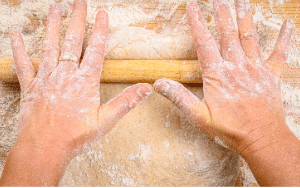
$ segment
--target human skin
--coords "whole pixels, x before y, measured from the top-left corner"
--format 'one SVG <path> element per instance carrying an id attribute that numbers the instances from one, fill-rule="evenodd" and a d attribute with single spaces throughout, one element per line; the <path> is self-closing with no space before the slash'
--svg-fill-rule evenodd
<path id="1" fill-rule="evenodd" d="M 60 51 L 60 25 L 62 12 L 58 3 L 51 4 L 48 17 L 44 43 L 42 47 L 41 62 L 37 75 L 25 51 L 21 34 L 15 31 L 11 35 L 13 53 L 16 70 L 21 87 L 21 106 L 18 125 L 19 135 L 15 144 L 9 153 L 0 182 L 0 186 L 57 186 L 70 160 L 83 151 L 87 147 L 110 131 L 117 122 L 122 117 L 151 94 L 153 88 L 148 84 L 137 84 L 126 89 L 119 95 L 105 104 L 100 104 L 100 77 L 103 65 L 106 38 L 108 33 L 108 14 L 104 11 L 98 11 L 93 32 L 83 58 L 79 64 L 82 49 L 82 45 L 87 11 L 87 4 L 85 0 L 75 0 L 70 23 L 63 45 Z"/>
<path id="2" fill-rule="evenodd" d="M 292 20 L 286 20 L 283 24 L 273 51 L 268 60 L 263 60 L 260 54 L 258 36 L 253 21 L 249 0 L 235 0 L 235 6 L 237 14 L 238 32 L 231 17 L 228 1 L 224 0 L 214 0 L 215 21 L 219 34 L 221 51 L 219 51 L 207 27 L 196 2 L 192 0 L 187 3 L 187 14 L 192 36 L 194 40 L 202 72 L 204 99 L 200 100 L 180 84 L 172 80 L 166 79 L 157 80 L 153 86 L 156 91 L 170 100 L 183 111 L 194 126 L 200 129 L 212 138 L 218 138 L 225 144 L 239 153 L 248 163 L 256 179 L 261 186 L 300 186 L 300 142 L 290 130 L 285 122 L 285 115 L 281 98 L 280 87 L 280 75 L 283 69 L 283 65 L 286 61 L 294 24 Z"/>

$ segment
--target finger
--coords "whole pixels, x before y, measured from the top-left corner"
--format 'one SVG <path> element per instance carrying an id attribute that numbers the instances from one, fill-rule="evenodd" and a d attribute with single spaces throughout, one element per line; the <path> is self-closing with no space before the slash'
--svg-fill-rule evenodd
<path id="1" fill-rule="evenodd" d="M 192 0 L 188 2 L 187 7 L 187 11 L 188 21 L 197 51 L 198 57 L 201 64 L 202 69 L 203 69 L 216 66 L 222 59 L 220 55 L 217 47 L 213 38 L 208 29 L 202 16 L 197 3 L 193 0 Z"/>
<path id="2" fill-rule="evenodd" d="M 100 10 L 97 15 L 95 22 L 95 24 L 91 38 L 90 38 L 88 46 L 86 50 L 82 61 L 80 65 L 80 67 L 86 74 L 86 76 L 90 77 L 95 78 L 96 81 L 99 82 L 103 65 L 105 48 L 105 44 L 108 32 L 108 15 L 105 11 L 101 10 Z"/>
<path id="3" fill-rule="evenodd" d="M 256 61 L 261 60 L 261 56 L 259 46 L 259 37 L 256 31 L 256 28 L 253 21 L 250 3 L 249 4 L 249 0 L 235 0 L 235 4 L 237 16 L 237 20 L 239 33 L 240 42 L 246 56 L 252 60 L 254 62 L 258 62 Z"/>
<path id="4" fill-rule="evenodd" d="M 47 22 L 45 37 L 43 44 L 41 58 L 41 62 L 39 66 L 38 77 L 44 78 L 48 76 L 57 65 L 60 51 L 60 26 L 61 22 L 62 12 L 60 5 L 57 3 L 53 3 L 50 7 Z"/>
<path id="5" fill-rule="evenodd" d="M 168 99 L 176 106 L 186 114 L 191 122 L 196 126 L 194 127 L 200 128 L 204 125 L 210 124 L 211 120 L 210 119 L 210 114 L 205 102 L 202 101 L 193 94 L 181 84 L 172 80 L 168 79 L 160 79 L 155 82 L 153 86 L 156 91 L 167 98 Z M 212 131 L 208 126 L 205 126 L 205 130 L 202 130 L 205 132 L 209 134 L 213 132 Z"/>
<path id="6" fill-rule="evenodd" d="M 66 71 L 71 70 L 75 68 L 78 68 L 78 65 L 82 50 L 83 37 L 85 28 L 85 24 L 87 12 L 87 4 L 85 0 L 74 0 L 73 8 L 73 12 L 72 13 L 69 27 L 68 27 L 64 42 L 62 47 L 60 59 L 60 66 L 65 67 Z"/>
<path id="7" fill-rule="evenodd" d="M 16 71 L 21 87 L 21 91 L 25 91 L 33 80 L 36 74 L 32 64 L 30 61 L 25 49 L 22 37 L 20 32 L 14 31 L 11 34 L 11 38 L 12 48 L 15 66 L 16 67 Z"/>
<path id="8" fill-rule="evenodd" d="M 144 100 L 151 95 L 152 91 L 152 87 L 148 84 L 136 84 L 123 90 L 123 92 L 116 97 L 107 102 L 107 103 L 100 108 L 105 118 L 106 126 L 101 132 L 107 133 L 120 119 L 134 108 Z"/>
<path id="9" fill-rule="evenodd" d="M 289 48 L 292 35 L 294 26 L 294 21 L 289 19 L 287 20 L 285 20 L 282 26 L 276 43 L 272 53 L 271 54 L 267 61 L 268 66 L 270 66 L 279 77 L 282 71 L 283 67 L 283 66 L 286 61 L 288 57 L 288 48 Z"/>
<path id="10" fill-rule="evenodd" d="M 242 49 L 240 45 L 238 34 L 232 19 L 230 11 L 229 4 L 227 0 L 214 0 L 214 10 L 215 20 L 220 40 L 221 54 L 224 60 L 238 62 L 242 58 L 244 58 L 244 54 Z"/>

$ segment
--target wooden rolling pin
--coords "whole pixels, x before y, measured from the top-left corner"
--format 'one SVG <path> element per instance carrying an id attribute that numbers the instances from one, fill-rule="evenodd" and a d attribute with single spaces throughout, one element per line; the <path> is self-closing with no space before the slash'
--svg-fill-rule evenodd
<path id="1" fill-rule="evenodd" d="M 200 67 L 198 60 L 105 60 L 103 69 L 101 77 L 101 82 L 112 83 L 120 83 L 124 82 L 129 83 L 151 83 L 155 82 L 158 78 L 167 78 L 172 79 L 181 83 L 202 83 Z M 9 82 L 18 82 L 12 58 L 0 58 L 0 81 Z M 291 68 L 285 65 L 282 77 L 282 81 L 289 82 L 293 85 L 298 85 L 300 81 L 300 68 Z M 38 70 L 40 59 L 30 59 L 36 71 Z"/>
<path id="2" fill-rule="evenodd" d="M 103 69 L 101 77 L 101 82 L 114 83 L 118 82 L 137 83 L 143 82 L 144 83 L 151 83 L 155 82 L 158 78 L 168 78 L 183 83 L 202 83 L 201 75 L 200 66 L 197 60 L 190 60 L 186 61 L 182 60 L 105 60 Z M 0 58 L 0 80 L 6 82 L 18 82 L 17 76 L 13 62 L 13 59 L 9 58 Z M 40 59 L 30 59 L 36 71 L 38 70 Z"/>

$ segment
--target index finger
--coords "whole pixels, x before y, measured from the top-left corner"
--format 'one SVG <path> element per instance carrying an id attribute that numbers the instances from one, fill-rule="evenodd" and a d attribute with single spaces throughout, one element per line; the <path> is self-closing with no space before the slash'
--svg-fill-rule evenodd
<path id="1" fill-rule="evenodd" d="M 196 46 L 198 58 L 200 62 L 202 68 L 212 67 L 218 63 L 222 61 L 222 57 L 220 55 L 219 51 L 213 38 L 207 27 L 200 11 L 197 3 L 193 0 L 192 0 L 188 2 L 187 7 L 187 14 L 191 32 L 194 42 Z"/>
<path id="2" fill-rule="evenodd" d="M 22 93 L 23 92 L 27 89 L 30 84 L 34 79 L 36 74 L 33 66 L 26 52 L 22 36 L 20 32 L 14 31 L 11 34 L 11 42 L 14 60 L 14 61 L 16 68 L 16 72 L 20 83 L 21 89 Z"/>

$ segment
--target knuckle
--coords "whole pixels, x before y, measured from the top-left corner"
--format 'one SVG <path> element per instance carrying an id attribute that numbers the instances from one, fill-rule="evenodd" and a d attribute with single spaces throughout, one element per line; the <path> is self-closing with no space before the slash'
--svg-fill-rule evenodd
<path id="1" fill-rule="evenodd" d="M 41 50 L 43 54 L 44 53 L 51 52 L 55 50 L 55 51 L 59 51 L 59 45 L 56 44 L 52 42 L 49 42 L 45 41 L 43 45 Z"/>
<path id="2" fill-rule="evenodd" d="M 133 106 L 131 101 L 126 94 L 123 98 L 125 109 L 126 112 L 128 112 L 133 109 Z"/>
<path id="3" fill-rule="evenodd" d="M 93 45 L 89 47 L 86 52 L 91 55 L 94 56 L 100 56 L 100 57 L 104 56 L 104 52 L 105 54 L 104 50 L 100 50 L 96 48 L 96 44 L 95 46 Z"/>
<path id="4" fill-rule="evenodd" d="M 204 42 L 207 42 L 209 40 L 213 40 L 213 39 L 210 33 L 208 31 L 206 32 L 200 33 L 196 33 L 194 36 L 195 39 L 196 37 L 197 41 L 199 41 L 200 43 Z"/>
<path id="5" fill-rule="evenodd" d="M 240 34 L 240 39 L 246 41 L 257 41 L 259 37 L 259 36 L 255 30 L 250 30 L 252 31 L 245 32 Z"/>
<path id="6" fill-rule="evenodd" d="M 180 107 L 182 104 L 182 94 L 181 94 L 183 90 L 180 85 L 175 86 L 173 89 L 172 87 L 172 91 L 169 91 L 169 94 L 168 94 L 171 101 L 178 107 Z M 175 91 L 179 91 L 180 92 L 175 92 Z"/>
<path id="7" fill-rule="evenodd" d="M 67 44 L 73 45 L 80 44 L 82 40 L 82 36 L 79 34 L 74 33 L 71 33 L 67 34 L 64 40 L 65 44 L 69 45 Z"/>
<path id="8" fill-rule="evenodd" d="M 222 36 L 230 36 L 230 37 L 238 35 L 237 34 L 237 29 L 236 31 L 235 27 L 228 26 L 226 27 L 220 28 L 220 31 L 222 32 L 220 32 Z"/>
<path id="9" fill-rule="evenodd" d="M 171 100 L 173 101 L 171 102 L 175 103 L 173 104 L 180 108 L 182 106 L 181 103 L 182 105 L 181 99 L 179 95 L 174 95 Z"/>

